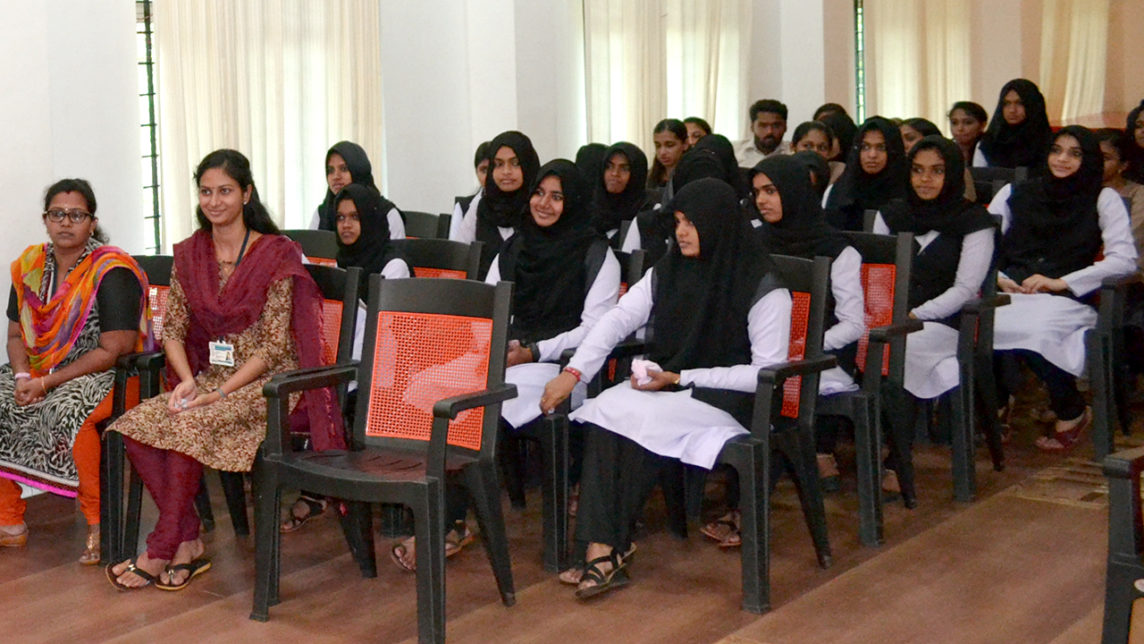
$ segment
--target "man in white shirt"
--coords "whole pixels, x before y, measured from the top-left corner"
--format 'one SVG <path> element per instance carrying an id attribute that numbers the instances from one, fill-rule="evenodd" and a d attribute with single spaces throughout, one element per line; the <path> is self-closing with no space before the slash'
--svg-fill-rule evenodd
<path id="1" fill-rule="evenodd" d="M 739 166 L 745 168 L 752 168 L 763 159 L 775 154 L 790 154 L 790 144 L 784 140 L 788 110 L 786 105 L 774 99 L 762 99 L 751 105 L 749 110 L 752 138 L 737 143 L 735 147 L 736 156 Z"/>

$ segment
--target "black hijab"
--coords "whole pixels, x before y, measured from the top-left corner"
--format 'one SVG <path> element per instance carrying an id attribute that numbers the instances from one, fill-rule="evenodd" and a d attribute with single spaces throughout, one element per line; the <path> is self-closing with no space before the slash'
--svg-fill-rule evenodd
<path id="1" fill-rule="evenodd" d="M 1135 140 L 1136 122 L 1144 110 L 1144 99 L 1140 104 L 1128 113 L 1125 131 L 1128 154 L 1126 160 L 1129 164 L 1125 177 L 1138 183 L 1144 183 L 1144 148 Z"/>
<path id="2" fill-rule="evenodd" d="M 359 298 L 365 300 L 368 288 L 368 275 L 376 273 L 380 273 L 388 263 L 394 259 L 406 260 L 390 243 L 390 230 L 387 217 L 388 210 L 385 206 L 385 201 L 375 188 L 353 183 L 344 187 L 331 205 L 334 219 L 337 215 L 337 204 L 344 200 L 352 200 L 357 210 L 360 223 L 360 234 L 355 242 L 349 245 L 344 244 L 340 236 L 336 236 L 338 247 L 336 262 L 340 268 L 359 267 L 363 272 L 359 285 Z M 413 271 L 411 265 L 409 271 L 412 277 Z"/>
<path id="3" fill-rule="evenodd" d="M 1072 136 L 1079 142 L 1083 155 L 1080 168 L 1068 177 L 1056 178 L 1048 168 L 1047 160 L 1042 162 L 1042 175 L 1014 185 L 1008 202 L 1012 220 L 1003 240 L 1001 269 L 1018 282 L 1031 275 L 1037 273 L 1056 278 L 1091 264 L 1102 243 L 1097 205 L 1102 186 L 1103 160 L 1097 137 L 1087 128 L 1074 125 L 1062 128 L 1050 139 L 1054 143 L 1063 136 Z"/>
<path id="4" fill-rule="evenodd" d="M 600 238 L 591 226 L 589 185 L 572 161 L 557 158 L 540 168 L 528 194 L 535 192 L 544 178 L 554 176 L 560 180 L 563 197 L 563 211 L 556 223 L 544 228 L 537 225 L 531 215 L 526 216 L 518 232 L 506 245 L 500 261 L 502 279 L 515 281 L 511 337 L 526 343 L 547 339 L 579 325 L 587 289 L 585 260 L 589 247 Z"/>
<path id="5" fill-rule="evenodd" d="M 711 178 L 725 183 L 726 172 L 723 165 L 711 149 L 691 149 L 683 155 L 664 191 L 662 206 L 640 213 L 636 220 L 642 248 L 647 254 L 647 260 L 654 264 L 663 256 L 670 242 L 674 237 L 674 214 L 665 206 L 684 186 L 704 178 Z"/>
<path id="6" fill-rule="evenodd" d="M 813 175 L 812 184 L 814 190 L 818 196 L 820 202 L 829 184 L 831 176 L 831 170 L 828 161 L 819 154 L 810 150 L 802 150 L 791 155 L 792 158 L 800 162 L 806 169 L 810 175 Z"/>
<path id="7" fill-rule="evenodd" d="M 993 219 L 983 207 L 965 199 L 964 157 L 956 143 L 939 135 L 931 135 L 923 138 L 914 146 L 908 157 L 911 166 L 918 153 L 925 150 L 935 150 L 944 160 L 944 177 L 942 189 L 937 197 L 931 200 L 922 200 L 911 187 L 905 200 L 896 200 L 886 205 L 881 211 L 883 219 L 892 231 L 923 234 L 936 229 L 939 233 L 963 236 L 993 226 Z"/>
<path id="8" fill-rule="evenodd" d="M 772 267 L 767 254 L 758 242 L 747 221 L 740 214 L 737 196 L 725 182 L 714 178 L 701 178 L 683 187 L 665 209 L 670 212 L 682 212 L 695 227 L 699 236 L 700 256 L 695 258 L 684 257 L 676 244 L 654 267 L 654 299 L 648 356 L 668 371 L 749 363 L 751 359 L 750 340 L 747 330 L 747 316 L 760 291 L 760 284 Z"/>
<path id="9" fill-rule="evenodd" d="M 811 184 L 808 171 L 803 163 L 789 155 L 774 155 L 759 162 L 750 172 L 752 186 L 755 175 L 762 174 L 769 178 L 779 192 L 782 204 L 782 219 L 775 224 L 767 223 L 756 209 L 755 214 L 763 224 L 756 229 L 767 250 L 772 253 L 807 258 L 822 256 L 834 259 L 849 245 L 846 239 L 827 223 L 820 205 L 820 199 Z"/>
<path id="10" fill-rule="evenodd" d="M 511 227 L 518 230 L 527 210 L 529 198 L 540 166 L 538 156 L 529 138 L 519 131 L 507 131 L 498 135 L 490 141 L 488 151 L 489 168 L 483 194 L 477 208 L 476 239 L 483 242 L 479 277 L 483 279 L 494 257 L 499 253 L 504 241 L 497 227 Z M 522 187 L 507 194 L 500 189 L 493 178 L 496 154 L 503 146 L 513 150 L 520 164 L 523 176 Z"/>
<path id="11" fill-rule="evenodd" d="M 372 175 L 372 166 L 364 149 L 358 144 L 348 141 L 340 141 L 332 146 L 327 153 L 324 167 L 328 167 L 330 158 L 334 154 L 338 154 L 344 159 L 351 176 L 352 183 L 371 187 L 380 194 Z M 336 214 L 334 205 L 336 196 L 331 190 L 327 189 L 326 197 L 318 209 L 319 217 L 319 229 L 332 231 L 336 231 L 335 220 Z M 393 203 L 381 197 L 385 214 L 394 207 Z"/>
<path id="12" fill-rule="evenodd" d="M 589 181 L 589 189 L 595 191 L 595 182 L 591 181 L 590 178 L 600 176 L 606 163 L 606 156 L 607 146 L 601 143 L 589 143 L 580 147 L 576 155 L 575 164 L 582 176 Z"/>
<path id="13" fill-rule="evenodd" d="M 838 229 L 860 231 L 863 227 L 863 219 L 865 210 L 879 210 L 891 200 L 905 197 L 908 189 L 908 168 L 899 129 L 889 120 L 879 116 L 872 116 L 860 127 L 855 135 L 847 158 L 845 170 L 834 185 L 826 205 L 828 222 Z M 860 161 L 861 148 L 865 133 L 877 130 L 884 136 L 887 158 L 886 166 L 879 172 L 872 175 L 865 172 Z"/>
<path id="14" fill-rule="evenodd" d="M 980 141 L 980 149 L 991 166 L 1008 168 L 1028 167 L 1032 173 L 1040 170 L 1044 165 L 1049 142 L 1052 133 L 1046 111 L 1045 100 L 1037 85 L 1027 79 L 1014 79 L 1005 84 L 1001 90 L 995 111 Z M 1003 117 L 1004 97 L 1011 91 L 1016 91 L 1024 107 L 1027 118 L 1019 124 L 1014 126 L 1007 123 Z"/>
<path id="15" fill-rule="evenodd" d="M 817 120 L 827 125 L 839 142 L 839 157 L 829 160 L 845 161 L 853 143 L 858 127 L 846 112 L 831 112 L 822 116 Z"/>
<path id="16" fill-rule="evenodd" d="M 735 154 L 733 144 L 725 137 L 719 134 L 710 134 L 705 136 L 692 146 L 688 153 L 709 150 L 720 163 L 723 169 L 723 178 L 735 191 L 737 196 L 741 197 L 746 195 L 749 190 L 742 184 L 742 175 Z M 680 189 L 674 185 L 674 189 Z"/>
<path id="17" fill-rule="evenodd" d="M 596 230 L 602 233 L 619 228 L 622 221 L 631 220 L 648 205 L 648 192 L 645 187 L 648 169 L 648 161 L 643 151 L 630 142 L 617 142 L 604 151 L 602 168 L 594 175 L 583 175 L 595 185 L 594 222 Z M 604 180 L 604 169 L 615 154 L 621 154 L 626 158 L 630 167 L 630 176 L 624 191 L 619 194 L 608 193 Z"/>

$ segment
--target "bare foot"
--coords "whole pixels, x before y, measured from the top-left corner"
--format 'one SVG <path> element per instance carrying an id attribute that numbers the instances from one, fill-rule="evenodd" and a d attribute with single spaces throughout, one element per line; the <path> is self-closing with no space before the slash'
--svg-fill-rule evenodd
<path id="1" fill-rule="evenodd" d="M 127 587 L 136 588 L 148 585 L 149 581 L 129 570 L 131 560 L 126 560 L 112 568 L 112 573 L 116 575 L 118 583 Z M 136 558 L 135 567 L 149 574 L 156 579 L 162 574 L 168 562 L 167 560 L 149 558 L 146 552 Z"/>
<path id="2" fill-rule="evenodd" d="M 188 564 L 202 556 L 205 551 L 205 547 L 201 540 L 197 538 L 196 539 L 182 542 L 179 546 L 174 557 L 170 562 L 170 565 Z M 169 575 L 166 566 L 160 576 L 162 583 L 169 585 L 182 585 L 191 574 L 189 570 L 179 570 L 173 575 Z"/>

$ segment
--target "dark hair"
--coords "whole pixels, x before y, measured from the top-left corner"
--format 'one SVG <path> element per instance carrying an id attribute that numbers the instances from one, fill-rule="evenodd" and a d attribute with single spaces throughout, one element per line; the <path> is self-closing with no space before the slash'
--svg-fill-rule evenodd
<path id="1" fill-rule="evenodd" d="M 490 156 L 489 152 L 489 148 L 491 144 L 490 141 L 483 141 L 476 149 L 473 162 L 475 170 L 480 165 L 482 161 L 488 161 Z"/>
<path id="2" fill-rule="evenodd" d="M 933 135 L 942 136 L 940 129 L 932 122 L 927 119 L 919 117 L 915 117 L 902 120 L 900 127 L 909 127 L 916 131 L 924 137 Z"/>
<path id="3" fill-rule="evenodd" d="M 684 124 L 691 124 L 696 126 L 703 130 L 705 134 L 709 135 L 712 134 L 712 129 L 709 123 L 701 117 L 692 116 L 686 118 L 683 120 Z"/>
<path id="4" fill-rule="evenodd" d="M 813 116 L 813 121 L 821 121 L 821 117 L 827 114 L 836 113 L 848 115 L 847 110 L 841 105 L 837 103 L 825 103 L 816 109 Z"/>
<path id="5" fill-rule="evenodd" d="M 976 102 L 968 101 L 958 101 L 953 104 L 947 116 L 951 119 L 954 112 L 960 109 L 983 125 L 987 123 L 988 119 L 988 115 L 984 107 Z"/>
<path id="6" fill-rule="evenodd" d="M 220 169 L 237 182 L 243 192 L 249 187 L 252 193 L 243 208 L 243 223 L 248 228 L 264 234 L 280 234 L 279 230 L 271 218 L 268 211 L 261 201 L 254 183 L 249 161 L 242 153 L 232 149 L 220 149 L 207 154 L 197 167 L 193 176 L 196 184 L 200 183 L 202 176 L 210 169 Z M 196 219 L 201 230 L 212 231 L 212 225 L 202 212 L 201 207 L 196 207 Z"/>
<path id="7" fill-rule="evenodd" d="M 680 140 L 682 144 L 687 145 L 689 140 L 684 122 L 677 119 L 669 119 L 662 120 L 656 124 L 653 130 L 653 135 L 662 133 L 666 131 L 671 132 L 674 136 Z M 661 184 L 667 182 L 666 169 L 660 162 L 657 155 L 652 154 L 653 158 L 652 166 L 648 174 L 648 187 L 657 187 Z"/>
<path id="8" fill-rule="evenodd" d="M 787 106 L 779 101 L 772 99 L 761 99 L 752 104 L 749 109 L 749 114 L 751 123 L 755 121 L 759 113 L 764 112 L 777 114 L 785 121 L 788 116 L 788 111 Z"/>
<path id="9" fill-rule="evenodd" d="M 1120 130 L 1115 128 L 1103 128 L 1095 131 L 1098 143 L 1107 142 L 1116 150 L 1121 162 L 1126 162 L 1131 154 L 1131 136 Z"/>
<path id="10" fill-rule="evenodd" d="M 48 187 L 44 196 L 44 212 L 48 210 L 50 203 L 54 197 L 60 194 L 71 192 L 79 193 L 84 198 L 89 213 L 95 218 L 97 210 L 97 201 L 90 183 L 86 179 L 76 178 L 66 178 L 57 181 Z M 101 243 L 108 243 L 108 237 L 97 223 L 91 236 Z"/>
<path id="11" fill-rule="evenodd" d="M 792 136 L 791 145 L 795 145 L 812 131 L 821 131 L 827 138 L 828 142 L 832 142 L 836 137 L 828 125 L 819 121 L 807 121 L 800 124 L 796 127 Z"/>

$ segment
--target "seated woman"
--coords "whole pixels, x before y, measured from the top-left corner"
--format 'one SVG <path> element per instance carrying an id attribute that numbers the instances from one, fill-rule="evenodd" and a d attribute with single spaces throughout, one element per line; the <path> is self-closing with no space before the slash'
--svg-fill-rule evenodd
<path id="1" fill-rule="evenodd" d="M 516 431 L 540 417 L 540 400 L 546 383 L 559 374 L 559 360 L 564 350 L 577 348 L 592 327 L 616 304 L 620 281 L 620 267 L 604 239 L 590 226 L 588 184 L 572 162 L 560 158 L 541 166 L 529 203 L 530 214 L 517 234 L 502 248 L 485 281 L 493 285 L 505 279 L 515 283 L 504 380 L 517 386 L 518 396 L 502 405 L 501 414 L 509 432 Z M 447 537 L 446 557 L 454 555 L 470 539 L 463 523 L 468 507 L 466 494 L 447 493 L 447 525 L 457 526 Z M 411 537 L 392 549 L 393 560 L 405 570 L 416 569 L 414 541 Z M 582 387 L 575 400 L 584 397 Z"/>
<path id="2" fill-rule="evenodd" d="M 901 491 L 906 507 L 916 506 L 910 452 L 919 399 L 933 399 L 958 386 L 960 373 L 957 357 L 959 315 L 962 306 L 978 294 L 992 260 L 994 249 L 993 219 L 983 208 L 964 197 L 964 160 L 956 144 L 938 135 L 925 137 L 914 146 L 909 155 L 911 188 L 905 200 L 896 200 L 885 206 L 876 220 L 873 232 L 881 234 L 913 233 L 916 244 L 908 295 L 909 317 L 925 321 L 923 329 L 908 336 L 905 356 L 904 391 L 886 390 L 886 397 L 896 403 L 888 417 L 896 424 L 894 452 L 887 466 L 885 488 L 891 492 Z M 902 472 L 900 487 L 896 472 Z"/>
<path id="3" fill-rule="evenodd" d="M 907 155 L 916 143 L 926 136 L 941 136 L 941 131 L 935 124 L 927 119 L 919 117 L 916 117 L 903 120 L 899 129 L 903 142 L 904 149 Z"/>
<path id="4" fill-rule="evenodd" d="M 664 119 L 657 123 L 653 130 L 653 138 L 655 149 L 655 155 L 650 173 L 647 180 L 647 188 L 652 189 L 664 189 L 685 153 L 690 147 L 688 131 L 684 123 L 676 119 Z"/>
<path id="5" fill-rule="evenodd" d="M 1128 164 L 1126 160 L 1131 153 L 1129 136 L 1115 129 L 1108 128 L 1098 131 L 1097 135 L 1103 160 L 1103 168 L 1102 185 L 1115 191 L 1130 203 L 1130 216 L 1131 228 L 1138 254 L 1138 264 L 1144 269 L 1144 230 L 1144 185 L 1125 177 Z"/>
<path id="6" fill-rule="evenodd" d="M 150 311 L 144 297 L 148 282 L 135 261 L 121 249 L 108 245 L 95 215 L 97 203 L 90 184 L 82 179 L 63 179 L 45 191 L 43 221 L 51 242 L 29 246 L 11 266 L 12 287 L 8 305 L 8 363 L 0 368 L 0 548 L 25 546 L 29 532 L 24 520 L 26 507 L 17 481 L 54 493 L 77 498 L 88 526 L 86 543 L 79 562 L 89 566 L 100 561 L 100 439 L 95 426 L 110 416 L 112 409 L 113 368 L 119 356 L 143 349 L 149 330 Z M 138 399 L 137 383 L 132 379 L 129 397 Z"/>
<path id="7" fill-rule="evenodd" d="M 1076 387 L 1076 377 L 1085 371 L 1084 333 L 1096 325 L 1097 312 L 1088 302 L 1104 278 L 1127 275 L 1136 270 L 1137 255 L 1130 232 L 1129 215 L 1118 193 L 1101 185 L 1103 162 L 1096 136 L 1081 126 L 1066 126 L 1054 135 L 1042 176 L 1001 188 L 988 209 L 1002 216 L 1004 236 L 1000 247 L 998 287 L 1011 295 L 1011 304 L 996 310 L 994 348 L 997 352 L 1015 352 L 1048 387 L 1051 408 L 1058 420 L 1051 435 L 1041 437 L 1036 443 L 1041 450 L 1057 452 L 1072 450 L 1091 423 L 1092 415 Z M 1005 376 L 1014 370 L 1002 369 L 1002 402 L 1020 384 Z"/>
<path id="8" fill-rule="evenodd" d="M 592 214 L 593 225 L 597 231 L 612 240 L 615 246 L 619 247 L 619 231 L 623 222 L 634 220 L 637 214 L 651 206 L 651 196 L 645 186 L 648 169 L 646 156 L 636 145 L 626 142 L 617 142 L 605 151 L 603 172 L 598 175 L 584 177 L 590 182 L 596 184 L 594 208 Z"/>
<path id="9" fill-rule="evenodd" d="M 828 188 L 824 201 L 827 222 L 839 230 L 862 231 L 866 210 L 878 210 L 891 200 L 906 197 L 908 173 L 902 139 L 897 127 L 886 118 L 875 116 L 866 120 L 856 134 L 846 162 L 846 168 L 837 182 Z"/>
<path id="10" fill-rule="evenodd" d="M 828 125 L 818 121 L 806 121 L 796 127 L 792 136 L 791 148 L 793 153 L 805 151 L 810 151 L 820 155 L 829 166 L 828 181 L 824 184 L 821 192 L 825 192 L 825 186 L 834 183 L 841 175 L 845 167 L 845 163 L 838 161 L 831 161 L 836 143 L 836 138 Z"/>
<path id="11" fill-rule="evenodd" d="M 248 160 L 238 151 L 222 149 L 206 155 L 195 171 L 200 203 L 196 215 L 200 230 L 174 247 L 174 264 L 164 322 L 163 343 L 171 391 L 141 403 L 108 428 L 123 433 L 127 454 L 158 507 L 159 517 L 142 556 L 107 566 L 107 578 L 121 591 L 152 585 L 178 591 L 211 566 L 205 555 L 193 502 L 205 466 L 227 471 L 248 472 L 266 432 L 267 404 L 260 391 L 272 375 L 294 369 L 321 366 L 321 294 L 302 263 L 299 246 L 278 233 L 255 189 Z M 334 392 L 328 388 L 302 394 L 313 447 L 319 450 L 346 447 Z"/>
<path id="12" fill-rule="evenodd" d="M 600 176 L 604 167 L 608 145 L 593 142 L 583 145 L 578 149 L 574 163 L 583 178 Z M 596 182 L 592 182 L 589 187 L 589 203 L 594 194 Z"/>
<path id="13" fill-rule="evenodd" d="M 1034 83 L 1025 79 L 1014 79 L 1005 84 L 1001 90 L 995 111 L 973 157 L 973 167 L 1002 167 L 1007 168 L 1026 167 L 1032 175 L 1040 172 L 1045 164 L 1045 155 L 1052 133 L 1047 114 L 1043 95 Z"/>
<path id="14" fill-rule="evenodd" d="M 471 208 L 475 208 L 478 204 L 483 193 L 486 182 L 490 160 L 489 150 L 490 142 L 486 141 L 478 145 L 474 155 L 473 166 L 478 183 L 477 190 L 472 195 L 456 197 L 448 235 L 448 239 L 455 240 L 459 232 L 464 218 Z"/>
<path id="15" fill-rule="evenodd" d="M 702 138 L 713 133 L 711 126 L 705 119 L 695 116 L 684 118 L 683 121 L 688 133 L 688 141 L 690 145 L 694 145 Z"/>
<path id="16" fill-rule="evenodd" d="M 969 101 L 957 101 L 952 107 L 948 115 L 952 138 L 957 144 L 961 152 L 967 169 L 972 163 L 981 138 L 985 131 L 988 120 L 988 116 L 985 110 L 980 104 Z"/>
<path id="17" fill-rule="evenodd" d="M 773 272 L 768 256 L 741 215 L 734 190 L 718 179 L 703 178 L 682 188 L 667 208 L 676 217 L 676 245 L 589 332 L 567 368 L 547 385 L 539 407 L 549 413 L 571 394 L 579 382 L 590 379 L 601 368 L 613 346 L 650 321 L 647 378 L 615 385 L 574 412 L 571 419 L 585 424 L 585 452 L 575 539 L 588 543 L 587 560 L 576 594 L 586 599 L 627 582 L 627 553 L 632 552 L 631 531 L 661 468 L 675 459 L 710 470 L 726 440 L 745 433 L 759 368 L 787 360 L 792 298 Z"/>
<path id="18" fill-rule="evenodd" d="M 1127 155 L 1124 160 L 1129 164 L 1125 172 L 1126 178 L 1144 185 L 1144 99 L 1139 105 L 1128 113 L 1125 130 Z"/>
<path id="19" fill-rule="evenodd" d="M 824 123 L 829 128 L 833 136 L 832 146 L 828 161 L 840 163 L 844 166 L 853 143 L 858 127 L 848 114 L 843 111 L 834 111 L 819 115 L 812 119 Z"/>
<path id="20" fill-rule="evenodd" d="M 493 182 L 486 182 L 481 198 L 475 208 L 470 207 L 463 220 L 455 240 L 467 243 L 483 241 L 478 277 L 483 280 L 494 258 L 500 251 L 504 243 L 516 232 L 523 220 L 523 215 L 529 200 L 529 188 L 535 180 L 540 162 L 528 136 L 516 131 L 506 131 L 492 139 L 489 146 L 489 171 Z"/>
<path id="21" fill-rule="evenodd" d="M 338 252 L 336 260 L 340 268 L 357 267 L 363 269 L 358 291 L 359 307 L 353 343 L 352 358 L 360 361 L 366 324 L 365 301 L 367 297 L 369 275 L 379 274 L 388 279 L 410 278 L 413 274 L 412 267 L 400 252 L 390 243 L 388 221 L 384 214 L 384 199 L 373 188 L 351 183 L 341 190 L 335 200 Z M 282 533 L 295 532 L 310 520 L 322 514 L 327 506 L 327 499 L 303 492 L 280 527 Z M 353 422 L 350 416 L 355 408 L 356 383 L 350 383 L 345 408 L 347 422 Z"/>
<path id="22" fill-rule="evenodd" d="M 333 200 L 344 187 L 353 184 L 360 184 L 377 190 L 372 174 L 372 166 L 365 151 L 361 146 L 349 141 L 341 141 L 330 148 L 327 153 L 325 165 L 328 190 L 324 202 L 316 209 L 311 222 L 311 228 L 315 229 L 335 231 Z M 383 197 L 382 202 L 389 224 L 390 235 L 392 239 L 405 239 L 404 219 L 399 209 Z"/>

